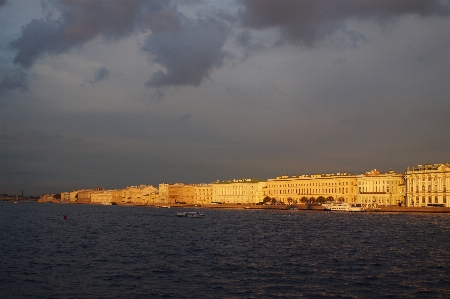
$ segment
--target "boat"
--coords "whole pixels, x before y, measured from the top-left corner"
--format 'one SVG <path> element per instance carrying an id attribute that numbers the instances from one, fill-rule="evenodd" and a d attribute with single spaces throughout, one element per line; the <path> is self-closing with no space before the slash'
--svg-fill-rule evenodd
<path id="1" fill-rule="evenodd" d="M 110 202 L 102 202 L 101 205 L 112 205 L 112 203 Z"/>
<path id="2" fill-rule="evenodd" d="M 171 208 L 171 206 L 160 206 L 160 208 Z"/>
<path id="3" fill-rule="evenodd" d="M 349 207 L 347 211 L 350 212 L 366 212 L 366 209 L 364 207 L 358 206 L 352 206 L 354 205 L 350 206 Z"/>
<path id="4" fill-rule="evenodd" d="M 363 207 L 351 205 L 347 203 L 338 202 L 336 203 L 328 203 L 323 205 L 325 211 L 338 211 L 357 212 L 364 212 L 366 211 Z"/>
<path id="5" fill-rule="evenodd" d="M 197 218 L 201 218 L 205 217 L 205 214 L 201 212 L 178 212 L 176 215 L 179 217 Z"/>

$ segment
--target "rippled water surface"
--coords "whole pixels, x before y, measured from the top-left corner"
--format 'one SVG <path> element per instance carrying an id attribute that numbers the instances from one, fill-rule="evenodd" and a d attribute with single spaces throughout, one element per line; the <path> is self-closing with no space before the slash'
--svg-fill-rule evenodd
<path id="1" fill-rule="evenodd" d="M 105 206 L 0 202 L 0 298 L 280 298 L 450 298 L 450 214 L 405 214 L 293 211 L 221 210 L 204 210 L 206 218 L 179 218 L 174 215 L 179 209 L 159 209 L 148 207 Z"/>

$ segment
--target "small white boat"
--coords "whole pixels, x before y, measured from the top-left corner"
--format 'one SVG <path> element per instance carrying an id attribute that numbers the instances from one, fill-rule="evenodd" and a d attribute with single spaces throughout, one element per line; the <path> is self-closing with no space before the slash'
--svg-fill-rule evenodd
<path id="1" fill-rule="evenodd" d="M 363 207 L 353 206 L 347 203 L 343 203 L 339 202 L 338 203 L 334 203 L 324 204 L 324 210 L 327 211 L 338 211 L 357 212 L 364 212 L 366 211 Z"/>
<path id="2" fill-rule="evenodd" d="M 199 218 L 205 217 L 205 214 L 201 212 L 178 212 L 177 215 L 178 217 Z"/>
<path id="3" fill-rule="evenodd" d="M 110 202 L 102 202 L 101 205 L 112 205 L 112 203 Z"/>
<path id="4" fill-rule="evenodd" d="M 346 211 L 351 212 L 366 212 L 366 209 L 364 207 L 358 206 L 349 206 L 348 210 Z"/>

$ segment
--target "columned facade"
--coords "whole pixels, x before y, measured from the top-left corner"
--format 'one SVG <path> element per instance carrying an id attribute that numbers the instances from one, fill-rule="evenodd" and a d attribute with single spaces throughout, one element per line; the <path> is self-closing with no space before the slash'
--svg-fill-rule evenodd
<path id="1" fill-rule="evenodd" d="M 212 184 L 212 203 L 240 204 L 256 204 L 263 201 L 264 195 L 263 189 L 266 185 L 265 180 L 264 182 L 256 180 L 248 179 L 244 179 L 236 180 L 229 181 L 217 182 Z"/>
<path id="2" fill-rule="evenodd" d="M 441 206 L 450 207 L 450 193 L 448 189 L 450 185 L 450 163 L 444 164 L 433 164 L 418 165 L 418 167 L 408 168 L 405 175 L 407 182 L 407 190 L 406 194 L 407 200 L 407 206 L 423 207 L 430 206 Z"/>
<path id="3" fill-rule="evenodd" d="M 295 176 L 290 177 L 286 176 L 277 177 L 276 179 L 270 179 L 267 181 L 266 196 L 273 198 L 280 202 L 288 203 L 290 197 L 294 202 L 300 202 L 304 199 L 315 199 L 322 197 L 328 200 L 332 200 L 346 202 L 350 203 L 355 201 L 356 176 L 345 173 L 338 173 L 336 174 L 319 174 Z"/>

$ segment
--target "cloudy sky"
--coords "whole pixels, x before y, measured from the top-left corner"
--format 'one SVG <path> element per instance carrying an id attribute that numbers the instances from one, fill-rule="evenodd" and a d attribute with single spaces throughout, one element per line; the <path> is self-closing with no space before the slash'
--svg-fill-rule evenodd
<path id="1" fill-rule="evenodd" d="M 393 1 L 389 0 L 330 1 L 247 0 L 92 0 L 0 0 L 0 193 L 34 195 L 94 187 L 123 188 L 130 185 L 178 182 L 199 183 L 238 178 L 271 178 L 281 175 L 346 172 L 358 174 L 372 169 L 404 171 L 406 167 L 420 164 L 450 162 L 450 1 L 428 0 Z"/>

